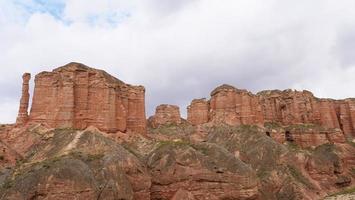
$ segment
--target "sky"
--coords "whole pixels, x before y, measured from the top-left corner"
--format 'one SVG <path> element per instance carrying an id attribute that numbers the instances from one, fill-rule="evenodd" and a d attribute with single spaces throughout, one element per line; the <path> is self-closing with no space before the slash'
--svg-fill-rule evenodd
<path id="1" fill-rule="evenodd" d="M 48 71 L 71 62 L 78 62 L 104 70 L 127 83 L 145 86 L 147 116 L 153 115 L 156 105 L 163 104 L 179 105 L 182 115 L 186 116 L 186 108 L 192 99 L 207 97 L 214 88 L 224 83 L 255 92 L 267 89 L 285 89 L 310 90 L 318 97 L 326 97 L 338 99 L 355 96 L 355 0 L 349 0 L 162 0 L 0 0 L 0 123 L 11 123 L 15 121 L 19 105 L 22 81 L 21 77 L 24 72 L 30 72 L 33 76 L 42 71 Z"/>

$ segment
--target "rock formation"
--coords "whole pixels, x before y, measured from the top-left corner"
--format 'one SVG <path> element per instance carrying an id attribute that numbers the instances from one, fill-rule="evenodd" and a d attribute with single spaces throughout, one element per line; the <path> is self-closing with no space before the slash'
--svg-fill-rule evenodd
<path id="1" fill-rule="evenodd" d="M 154 150 L 149 156 L 147 165 L 151 169 L 152 175 L 151 199 L 173 199 L 179 189 L 190 191 L 190 195 L 198 199 L 209 199 L 213 200 L 222 199 L 258 199 L 258 183 L 256 175 L 250 167 L 228 152 L 214 144 L 205 144 L 193 145 L 188 143 L 174 142 L 170 142 Z"/>
<path id="2" fill-rule="evenodd" d="M 155 115 L 149 118 L 149 122 L 152 127 L 155 128 L 159 127 L 160 125 L 169 124 L 179 124 L 183 121 L 181 119 L 179 107 L 175 105 L 161 104 L 163 105 L 159 105 L 156 109 Z"/>
<path id="3" fill-rule="evenodd" d="M 227 85 L 223 85 L 212 91 L 210 99 L 194 99 L 188 107 L 187 123 L 180 115 L 179 107 L 165 104 L 157 107 L 155 115 L 149 118 L 149 132 L 146 128 L 144 87 L 128 85 L 101 70 L 94 69 L 78 63 L 71 63 L 50 72 L 42 72 L 36 76 L 32 106 L 28 115 L 30 74 L 24 74 L 20 108 L 16 124 L 0 125 L 0 196 L 4 199 L 136 199 L 170 200 L 187 199 L 191 200 L 246 199 L 250 200 L 265 199 L 275 200 L 284 199 L 302 199 L 306 200 L 321 199 L 326 196 L 355 186 L 355 99 L 336 100 L 316 98 L 310 91 L 278 90 L 263 91 L 256 94 Z"/>
<path id="4" fill-rule="evenodd" d="M 18 115 L 16 120 L 16 124 L 18 125 L 22 125 L 28 122 L 28 111 L 30 94 L 29 93 L 29 82 L 31 78 L 31 76 L 29 73 L 25 73 L 22 77 L 23 81 L 22 88 L 22 92 L 19 109 Z"/>
<path id="5" fill-rule="evenodd" d="M 206 99 L 202 98 L 204 99 L 195 99 L 191 102 L 190 106 L 188 106 L 187 110 L 188 114 L 187 119 L 191 124 L 196 125 L 207 123 L 209 120 L 209 103 Z"/>
<path id="6" fill-rule="evenodd" d="M 354 108 L 355 102 L 353 99 L 337 100 L 316 98 L 310 91 L 297 91 L 289 90 L 281 91 L 276 90 L 272 91 L 267 91 L 259 92 L 257 95 L 263 108 L 265 122 L 276 122 L 282 125 L 309 124 L 314 124 L 326 129 L 340 129 L 347 136 L 355 136 L 354 127 L 355 118 L 354 117 Z"/>
<path id="7" fill-rule="evenodd" d="M 201 99 L 193 100 L 188 108 L 188 115 L 187 120 L 194 125 L 198 125 L 206 123 L 236 125 L 255 125 L 268 128 L 267 133 L 277 141 L 282 142 L 287 141 L 286 132 L 288 132 L 294 141 L 303 147 L 314 146 L 320 145 L 329 142 L 345 142 L 345 137 L 355 136 L 355 99 L 336 100 L 316 98 L 310 91 L 278 90 L 270 90 L 264 91 L 254 94 L 245 90 L 241 90 L 229 85 L 221 85 L 212 91 L 210 100 Z M 279 129 L 270 128 L 270 124 L 276 124 Z"/>
<path id="8" fill-rule="evenodd" d="M 144 133 L 146 129 L 145 106 L 145 88 L 142 86 L 134 86 L 126 84 L 105 72 L 105 71 L 94 69 L 78 63 L 70 63 L 51 72 L 43 72 L 37 75 L 35 79 L 35 86 L 33 100 L 30 114 L 29 121 L 33 123 L 43 123 L 47 124 L 51 127 L 71 127 L 79 129 L 83 129 L 91 125 L 107 132 L 113 132 L 122 131 L 120 132 L 133 131 L 139 133 Z"/>
<path id="9" fill-rule="evenodd" d="M 245 90 L 241 90 L 237 89 L 232 86 L 228 85 L 223 85 L 218 87 L 211 92 L 210 109 L 210 121 L 217 123 L 225 123 L 231 125 L 253 124 L 258 125 L 263 125 L 263 119 L 261 107 L 256 96 L 249 92 Z"/>
<path id="10" fill-rule="evenodd" d="M 264 123 L 278 123 L 285 126 L 300 124 L 315 124 L 330 129 L 341 129 L 345 135 L 355 136 L 355 99 L 336 100 L 330 99 L 323 99 L 317 98 L 310 92 L 306 90 L 302 91 L 286 90 L 282 91 L 278 90 L 269 90 L 260 92 L 255 95 L 245 90 L 241 90 L 229 85 L 222 85 L 213 90 L 211 94 L 211 99 L 207 101 L 203 99 L 197 100 L 193 100 L 188 108 L 188 121 L 193 124 L 197 125 L 209 122 L 218 123 L 225 123 L 231 125 L 239 125 L 243 124 L 264 126 Z"/>
<path id="11" fill-rule="evenodd" d="M 228 85 L 222 85 L 214 89 L 211 93 L 211 98 L 208 102 L 202 99 L 198 100 L 193 100 L 191 104 L 188 108 L 188 121 L 193 124 L 197 125 L 202 124 L 207 122 L 218 123 L 225 123 L 231 125 L 254 124 L 262 126 L 264 122 L 263 119 L 263 115 L 261 107 L 256 96 L 245 90 L 241 90 L 237 89 L 232 86 Z"/>

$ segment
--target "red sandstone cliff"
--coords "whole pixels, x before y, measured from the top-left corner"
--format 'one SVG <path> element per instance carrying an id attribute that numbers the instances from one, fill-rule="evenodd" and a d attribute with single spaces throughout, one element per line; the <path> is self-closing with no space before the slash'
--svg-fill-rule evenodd
<path id="1" fill-rule="evenodd" d="M 225 123 L 231 125 L 254 124 L 262 126 L 264 122 L 262 113 L 262 109 L 257 97 L 249 92 L 245 90 L 241 90 L 237 89 L 232 86 L 228 85 L 223 85 L 218 87 L 211 92 L 211 98 L 208 102 L 204 99 L 197 99 L 193 100 L 190 106 L 188 106 L 188 116 L 187 118 L 190 123 L 197 125 L 209 122 L 216 123 Z"/>
<path id="2" fill-rule="evenodd" d="M 188 108 L 188 113 L 187 120 L 192 124 L 197 125 L 209 122 L 216 123 L 225 123 L 231 125 L 255 125 L 264 126 L 264 123 L 278 123 L 285 126 L 300 124 L 313 124 L 321 126 L 328 129 L 341 129 L 345 135 L 351 136 L 355 136 L 355 99 L 336 100 L 315 98 L 312 93 L 306 90 L 302 91 L 286 90 L 282 91 L 278 90 L 272 90 L 264 91 L 254 94 L 245 90 L 241 90 L 229 85 L 222 85 L 212 91 L 210 100 L 200 99 L 193 100 Z"/>
<path id="3" fill-rule="evenodd" d="M 34 123 L 44 123 L 52 127 L 71 127 L 79 129 L 84 129 L 89 126 L 94 126 L 106 132 L 115 132 L 119 131 L 123 132 L 130 131 L 134 131 L 140 133 L 144 133 L 146 129 L 145 104 L 145 88 L 142 86 L 133 86 L 125 83 L 108 74 L 104 71 L 91 68 L 79 63 L 70 63 L 51 72 L 43 72 L 37 75 L 35 79 L 35 86 L 33 100 L 29 118 L 29 122 Z M 21 105 L 26 104 L 21 101 Z"/>
<path id="4" fill-rule="evenodd" d="M 297 91 L 289 90 L 281 91 L 275 90 L 273 91 L 264 91 L 257 94 L 260 104 L 262 105 L 265 122 L 277 122 L 283 125 L 308 124 L 315 124 L 327 129 L 340 129 L 346 135 L 355 136 L 354 127 L 355 118 L 354 111 L 355 100 L 353 99 L 338 100 L 328 99 L 322 99 L 315 97 L 310 91 Z"/>
<path id="5" fill-rule="evenodd" d="M 187 119 L 191 124 L 196 125 L 207 123 L 209 120 L 209 102 L 205 99 L 194 99 L 188 107 L 187 110 L 188 110 L 188 114 Z"/>
<path id="6" fill-rule="evenodd" d="M 210 100 L 201 99 L 193 100 L 188 108 L 188 115 L 187 119 L 191 124 L 196 125 L 207 123 L 211 123 L 216 124 L 223 123 L 231 125 L 253 125 L 264 126 L 270 124 L 277 124 L 283 127 L 282 132 L 291 131 L 287 129 L 293 129 L 291 133 L 293 134 L 295 140 L 299 142 L 301 146 L 318 145 L 328 142 L 344 142 L 346 136 L 355 136 L 355 99 L 336 100 L 316 98 L 311 92 L 305 91 L 283 90 L 285 91 L 273 90 L 264 91 L 254 94 L 245 90 L 241 90 L 229 85 L 222 85 L 212 91 Z M 325 130 L 313 129 L 306 130 L 289 126 L 297 126 L 303 124 L 311 124 Z M 285 136 L 281 139 L 276 136 L 275 139 L 281 142 L 285 140 Z M 275 131 L 280 133 L 280 129 Z"/>
<path id="7" fill-rule="evenodd" d="M 101 70 L 94 69 L 78 63 L 71 63 L 50 72 L 42 72 L 35 77 L 35 87 L 30 114 L 28 116 L 29 88 L 30 74 L 26 73 L 23 77 L 23 86 L 19 112 L 16 124 L 35 123 L 44 123 L 52 127 L 71 127 L 82 129 L 92 125 L 106 132 L 129 131 L 144 133 L 146 129 L 145 106 L 145 90 L 143 86 L 132 86 L 121 81 Z M 193 100 L 188 109 L 187 119 L 193 126 L 211 122 L 215 124 L 224 123 L 231 125 L 254 125 L 263 126 L 267 123 L 277 123 L 283 126 L 287 126 L 299 124 L 312 124 L 321 126 L 327 129 L 340 129 L 345 136 L 355 136 L 355 99 L 336 100 L 316 98 L 310 91 L 276 90 L 264 91 L 254 94 L 245 90 L 241 90 L 229 85 L 222 85 L 211 91 L 211 100 L 201 99 Z M 180 113 L 178 107 L 158 107 L 156 115 L 151 120 L 157 126 L 166 122 L 180 123 Z M 169 117 L 165 116 L 170 113 Z"/>

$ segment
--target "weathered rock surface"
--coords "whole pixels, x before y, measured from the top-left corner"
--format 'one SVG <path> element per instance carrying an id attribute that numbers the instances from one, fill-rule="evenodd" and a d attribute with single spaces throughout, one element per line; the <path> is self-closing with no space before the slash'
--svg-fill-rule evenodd
<path id="1" fill-rule="evenodd" d="M 156 109 L 155 115 L 149 118 L 149 124 L 154 128 L 156 128 L 160 126 L 160 125 L 171 124 L 180 124 L 182 123 L 182 119 L 181 119 L 179 107 L 175 105 L 161 104 L 163 105 L 159 105 Z"/>
<path id="2" fill-rule="evenodd" d="M 84 129 L 89 126 L 94 126 L 106 132 L 115 132 L 120 131 L 122 132 L 131 131 L 143 134 L 146 130 L 145 105 L 145 90 L 143 86 L 134 86 L 126 84 L 105 72 L 105 71 L 94 69 L 78 63 L 70 63 L 51 72 L 43 72 L 37 75 L 35 79 L 35 86 L 33 100 L 29 120 L 32 123 L 45 123 L 52 127 L 71 127 L 79 129 Z"/>
<path id="3" fill-rule="evenodd" d="M 29 73 L 25 73 L 22 77 L 23 81 L 22 88 L 22 92 L 18 114 L 16 121 L 16 124 L 19 125 L 24 125 L 28 120 L 28 116 L 29 100 L 30 96 L 29 91 L 29 82 L 31 78 L 31 76 Z"/>
<path id="4" fill-rule="evenodd" d="M 292 199 L 318 199 L 348 187 L 354 187 L 355 146 L 352 142 L 320 145 L 314 149 L 298 149 L 297 143 L 289 142 L 282 144 L 276 142 L 265 134 L 265 129 L 255 126 L 200 125 L 198 129 L 186 123 L 158 127 L 150 131 L 147 135 L 120 134 L 106 134 L 93 127 L 84 130 L 64 129 L 51 129 L 39 124 L 20 128 L 13 126 L 0 126 L 1 145 L 7 149 L 4 154 L 4 162 L 0 161 L 0 196 L 5 199 L 150 199 L 157 200 L 186 199 Z M 202 142 L 189 137 L 194 131 L 202 131 Z"/>
<path id="5" fill-rule="evenodd" d="M 345 135 L 351 136 L 355 136 L 354 125 L 355 118 L 353 118 L 354 114 L 354 100 L 350 99 L 341 100 L 323 99 L 316 98 L 311 92 L 303 90 L 303 92 L 290 90 L 281 91 L 275 90 L 273 91 L 264 91 L 257 94 L 263 107 L 265 122 L 277 122 L 283 125 L 306 124 L 313 124 L 321 126 L 328 129 L 341 129 Z"/>
<path id="6" fill-rule="evenodd" d="M 199 125 L 207 123 L 217 124 L 240 125 L 257 125 L 261 127 L 266 127 L 270 124 L 276 124 L 283 129 L 280 130 L 268 130 L 270 134 L 280 142 L 284 142 L 286 132 L 292 134 L 293 140 L 305 147 L 320 145 L 329 142 L 344 143 L 346 137 L 351 137 L 355 136 L 354 124 L 355 120 L 354 112 L 355 106 L 355 99 L 336 100 L 316 98 L 311 92 L 305 91 L 283 90 L 285 91 L 273 90 L 264 91 L 254 94 L 245 90 L 241 90 L 229 85 L 222 85 L 211 91 L 211 99 L 208 101 L 203 99 L 193 100 L 188 108 L 188 115 L 187 120 L 194 125 Z M 310 125 L 320 129 L 304 128 Z M 294 126 L 293 130 L 288 130 L 290 126 Z M 301 129 L 294 128 L 298 126 L 304 127 Z M 279 134 L 272 134 L 277 131 Z"/>
<path id="7" fill-rule="evenodd" d="M 189 106 L 188 105 L 187 112 L 188 114 L 187 119 L 190 123 L 194 125 L 198 125 L 206 123 L 209 121 L 209 102 L 205 99 L 194 99 Z"/>
<path id="8" fill-rule="evenodd" d="M 263 117 L 262 113 L 261 106 L 258 101 L 258 98 L 249 92 L 245 90 L 241 90 L 237 89 L 232 86 L 228 85 L 221 85 L 211 92 L 210 109 L 210 120 L 214 123 L 225 123 L 231 125 L 254 124 L 259 125 L 263 125 Z"/>
<path id="9" fill-rule="evenodd" d="M 180 117 L 180 112 L 178 106 L 164 105 L 158 106 L 154 115 L 147 121 L 145 117 L 144 97 L 145 87 L 128 85 L 101 70 L 94 69 L 78 63 L 71 63 L 50 72 L 42 72 L 36 76 L 32 107 L 28 115 L 29 99 L 29 85 L 30 75 L 26 73 L 23 77 L 22 95 L 16 125 L 0 125 L 0 199 L 130 199 L 177 200 L 232 199 L 309 200 L 318 199 L 349 188 L 352 192 L 355 185 L 355 99 L 336 100 L 316 98 L 308 91 L 279 90 L 263 91 L 256 94 L 227 85 L 223 85 L 212 91 L 210 100 L 204 99 L 193 100 L 188 108 L 187 121 Z"/>
<path id="10" fill-rule="evenodd" d="M 200 144 L 192 145 L 182 142 L 163 142 L 156 150 L 152 152 L 148 158 L 148 165 L 152 174 L 152 181 L 151 194 L 152 199 L 168 199 L 177 198 L 176 195 L 181 189 L 189 192 L 185 195 L 196 199 L 205 200 L 209 199 L 213 200 L 222 199 L 258 199 L 258 182 L 255 174 L 252 169 L 224 149 L 212 144 Z"/>
<path id="11" fill-rule="evenodd" d="M 281 144 L 277 143 L 264 134 L 262 129 L 251 126 L 232 127 L 228 126 L 216 126 L 211 128 L 207 128 L 208 133 L 208 142 L 218 144 L 226 149 L 238 157 L 244 162 L 251 165 L 256 171 L 261 184 L 259 189 L 261 193 L 261 199 L 319 199 L 323 196 L 327 196 L 328 194 L 350 185 L 355 186 L 353 181 L 355 174 L 352 162 L 355 150 L 355 144 L 324 144 L 319 146 L 313 150 L 300 150 L 294 143 Z"/>
<path id="12" fill-rule="evenodd" d="M 52 137 L 47 139 L 47 141 L 38 145 L 33 144 L 26 154 L 23 160 L 24 164 L 14 168 L 12 173 L 5 178 L 0 189 L 0 194 L 3 199 L 128 199 L 150 199 L 150 191 L 151 179 L 149 174 L 145 165 L 134 156 L 118 144 L 100 134 L 88 131 L 78 131 L 67 129 L 61 130 L 53 130 Z"/>

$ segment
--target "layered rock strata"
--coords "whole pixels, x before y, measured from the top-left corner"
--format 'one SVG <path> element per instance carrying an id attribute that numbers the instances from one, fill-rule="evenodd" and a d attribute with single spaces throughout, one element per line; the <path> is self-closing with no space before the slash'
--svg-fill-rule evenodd
<path id="1" fill-rule="evenodd" d="M 35 76 L 35 84 L 33 100 L 29 118 L 29 122 L 34 123 L 44 123 L 52 127 L 71 127 L 79 129 L 84 129 L 89 126 L 94 126 L 103 131 L 109 132 L 113 132 L 122 131 L 120 132 L 133 131 L 139 133 L 144 133 L 146 129 L 145 104 L 145 88 L 142 86 L 133 86 L 125 83 L 108 74 L 104 71 L 91 68 L 79 63 L 70 63 L 51 72 L 43 72 Z"/>
<path id="2" fill-rule="evenodd" d="M 156 128 L 160 126 L 160 125 L 169 124 L 176 124 L 174 125 L 180 124 L 182 123 L 182 119 L 181 119 L 179 107 L 175 105 L 161 104 L 163 105 L 159 105 L 156 109 L 155 115 L 149 118 L 149 124 L 154 128 Z"/>
<path id="3" fill-rule="evenodd" d="M 187 110 L 188 114 L 187 119 L 191 124 L 196 125 L 207 123 L 209 120 L 209 102 L 204 98 L 202 99 L 194 99 L 188 107 Z"/>
<path id="4" fill-rule="evenodd" d="M 322 127 L 323 131 L 315 131 L 311 129 L 307 131 L 296 129 L 290 133 L 295 135 L 295 139 L 304 146 L 323 144 L 317 138 L 318 136 L 328 142 L 344 142 L 346 136 L 355 136 L 355 99 L 336 100 L 316 98 L 310 91 L 278 90 L 274 90 L 264 91 L 254 94 L 245 90 L 241 90 L 229 85 L 221 85 L 212 91 L 210 100 L 202 99 L 193 100 L 188 107 L 188 115 L 187 119 L 191 124 L 196 125 L 207 123 L 219 124 L 224 123 L 230 125 L 253 125 L 264 126 L 268 123 L 274 123 L 284 127 L 295 125 L 313 125 Z M 276 137 L 284 137 L 278 141 L 285 141 L 285 128 L 283 134 Z"/>
<path id="5" fill-rule="evenodd" d="M 253 124 L 263 126 L 264 122 L 264 117 L 262 107 L 257 96 L 245 90 L 241 90 L 229 85 L 224 84 L 218 87 L 211 92 L 211 99 L 207 101 L 208 100 L 202 99 L 195 99 L 188 107 L 188 116 L 187 118 L 189 122 L 195 125 L 199 125 L 205 123 L 210 122 L 218 124 L 219 123 L 225 123 L 230 125 L 234 125 Z"/>
<path id="6" fill-rule="evenodd" d="M 338 100 L 317 98 L 310 91 L 302 91 L 286 90 L 284 91 L 274 90 L 272 91 L 264 91 L 257 94 L 259 101 L 262 106 L 265 122 L 276 122 L 282 125 L 309 124 L 313 124 L 318 125 L 326 129 L 340 129 L 347 136 L 355 136 L 354 127 L 355 117 L 354 113 L 355 107 L 355 100 L 353 99 Z"/>

